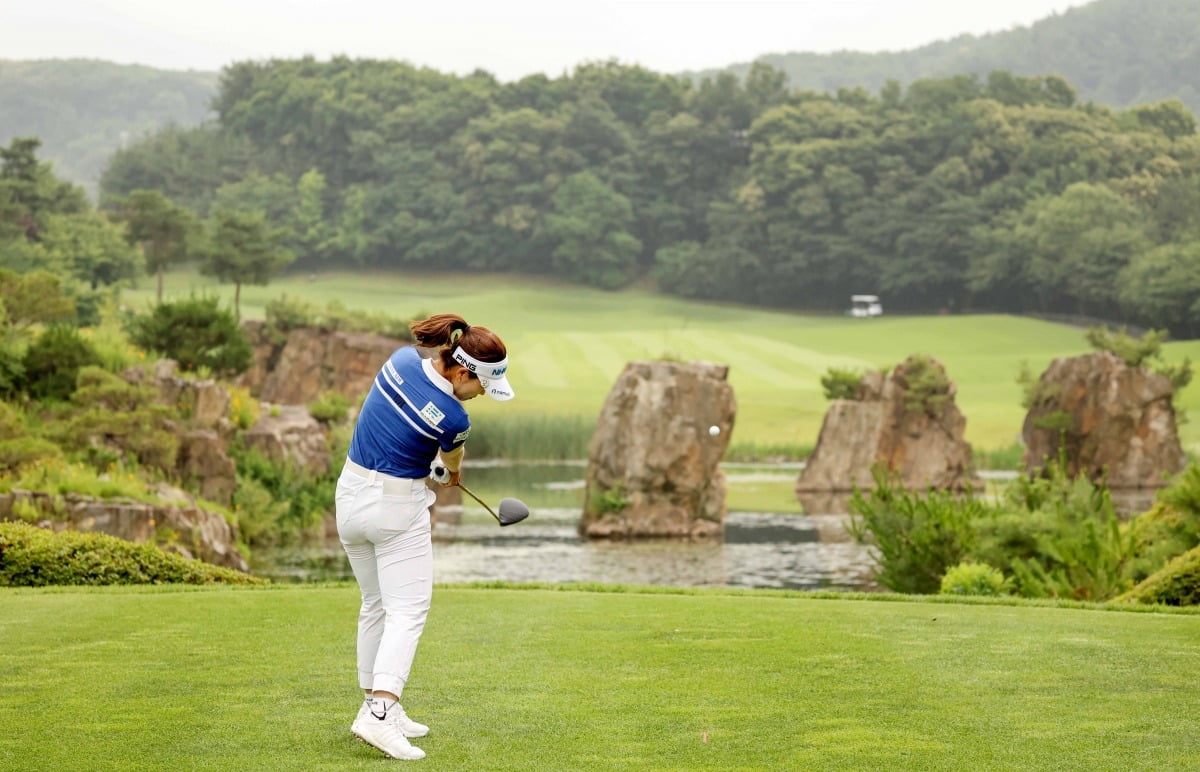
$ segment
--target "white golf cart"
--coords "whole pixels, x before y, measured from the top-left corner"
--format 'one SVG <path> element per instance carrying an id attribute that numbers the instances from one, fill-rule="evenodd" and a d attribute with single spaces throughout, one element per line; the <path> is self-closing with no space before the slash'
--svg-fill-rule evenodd
<path id="1" fill-rule="evenodd" d="M 875 295 L 851 295 L 851 307 L 849 311 L 850 316 L 858 318 L 876 317 L 883 315 L 882 306 L 879 297 Z"/>

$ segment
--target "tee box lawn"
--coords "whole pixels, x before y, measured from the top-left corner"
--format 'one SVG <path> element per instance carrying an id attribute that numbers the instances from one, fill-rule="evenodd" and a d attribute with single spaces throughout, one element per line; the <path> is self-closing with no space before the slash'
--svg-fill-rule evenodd
<path id="1" fill-rule="evenodd" d="M 1089 352 L 1083 329 L 1007 315 L 898 316 L 864 319 L 835 315 L 808 315 L 681 299 L 637 289 L 609 292 L 522 276 L 425 273 L 357 273 L 290 274 L 267 285 L 242 287 L 242 315 L 261 319 L 267 302 L 285 295 L 324 308 L 333 300 L 350 309 L 410 317 L 450 311 L 499 332 L 512 353 L 510 379 L 519 398 L 503 405 L 481 400 L 471 406 L 473 415 L 577 415 L 594 418 L 625 363 L 640 359 L 706 360 L 728 364 L 739 409 L 731 442 L 764 446 L 814 446 L 827 405 L 818 379 L 831 367 L 865 370 L 890 368 L 915 352 L 939 358 L 957 388 L 957 403 L 967 419 L 966 438 L 979 450 L 1009 448 L 1019 437 L 1024 416 L 1017 376 L 1024 361 L 1036 377 L 1054 358 Z M 231 304 L 234 288 L 188 270 L 167 274 L 166 299 L 201 293 L 216 294 Z M 1200 360 L 1199 340 L 1166 343 L 1167 361 Z M 142 288 L 124 291 L 125 305 L 144 310 L 154 299 L 153 281 L 144 280 Z M 1182 441 L 1192 453 L 1200 453 L 1200 422 L 1181 426 Z M 1200 408 L 1200 386 L 1193 385 L 1181 394 L 1181 406 L 1194 412 Z"/>
<path id="2" fill-rule="evenodd" d="M 428 753 L 420 768 L 430 770 L 963 769 L 1200 769 L 1196 664 L 1200 659 L 1200 614 L 1139 613 L 1016 601 L 1000 605 L 758 591 L 694 591 L 636 588 L 439 587 L 403 702 L 408 714 L 432 727 L 429 736 L 414 742 Z M 0 768 L 15 770 L 100 769 L 381 769 L 390 763 L 347 731 L 361 699 L 355 680 L 356 587 L 292 587 L 257 589 L 120 588 L 0 591 Z"/>

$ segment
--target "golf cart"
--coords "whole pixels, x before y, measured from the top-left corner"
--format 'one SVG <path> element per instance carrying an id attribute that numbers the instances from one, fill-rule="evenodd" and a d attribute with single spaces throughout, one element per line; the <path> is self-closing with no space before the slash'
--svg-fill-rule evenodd
<path id="1" fill-rule="evenodd" d="M 851 295 L 851 307 L 848 313 L 851 317 L 862 318 L 881 316 L 883 312 L 879 297 L 875 295 Z"/>

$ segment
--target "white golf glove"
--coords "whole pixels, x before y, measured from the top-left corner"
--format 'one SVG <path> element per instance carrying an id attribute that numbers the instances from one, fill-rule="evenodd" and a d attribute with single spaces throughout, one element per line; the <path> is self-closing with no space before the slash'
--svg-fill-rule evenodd
<path id="1" fill-rule="evenodd" d="M 451 478 L 450 471 L 441 463 L 439 459 L 435 458 L 431 463 L 430 468 L 430 478 L 438 483 L 445 484 L 449 482 Z"/>

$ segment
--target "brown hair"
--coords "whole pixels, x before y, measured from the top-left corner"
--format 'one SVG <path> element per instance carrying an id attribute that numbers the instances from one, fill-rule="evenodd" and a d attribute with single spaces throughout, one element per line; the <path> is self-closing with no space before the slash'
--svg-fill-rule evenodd
<path id="1" fill-rule="evenodd" d="M 507 354 L 505 345 L 500 338 L 486 327 L 469 325 L 461 316 L 446 313 L 434 315 L 425 320 L 411 323 L 410 328 L 418 345 L 430 347 L 441 347 L 440 356 L 444 369 L 460 366 L 452 357 L 455 346 L 461 346 L 466 353 L 483 362 L 499 362 L 506 358 Z"/>

